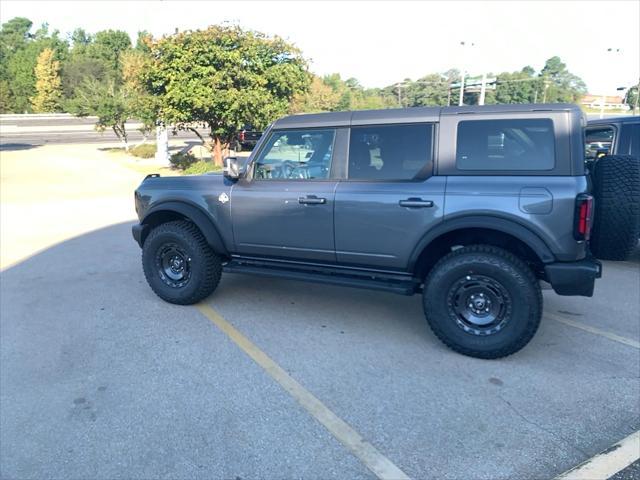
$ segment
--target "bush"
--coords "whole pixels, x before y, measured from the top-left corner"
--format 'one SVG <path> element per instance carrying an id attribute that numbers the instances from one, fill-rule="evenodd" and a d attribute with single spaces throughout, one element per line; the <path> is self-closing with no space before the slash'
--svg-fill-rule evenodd
<path id="1" fill-rule="evenodd" d="M 198 161 L 197 157 L 190 153 L 184 153 L 181 152 L 173 154 L 170 158 L 170 162 L 173 167 L 181 170 L 185 170 Z"/>
<path id="2" fill-rule="evenodd" d="M 199 160 L 198 162 L 192 163 L 189 167 L 184 170 L 184 173 L 190 175 L 203 174 L 209 172 L 217 172 L 222 171 L 222 168 L 214 165 L 212 161 Z"/>
<path id="3" fill-rule="evenodd" d="M 141 158 L 145 158 L 145 159 L 154 157 L 156 152 L 156 144 L 142 144 L 134 147 L 129 151 L 134 156 Z"/>

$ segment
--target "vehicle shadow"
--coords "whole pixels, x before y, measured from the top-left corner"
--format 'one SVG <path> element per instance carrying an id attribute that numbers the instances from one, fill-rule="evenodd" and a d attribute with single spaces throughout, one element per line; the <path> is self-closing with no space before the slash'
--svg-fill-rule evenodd
<path id="1" fill-rule="evenodd" d="M 5 143 L 0 145 L 0 151 L 16 151 L 33 149 L 42 146 L 38 144 L 18 143 Z"/>

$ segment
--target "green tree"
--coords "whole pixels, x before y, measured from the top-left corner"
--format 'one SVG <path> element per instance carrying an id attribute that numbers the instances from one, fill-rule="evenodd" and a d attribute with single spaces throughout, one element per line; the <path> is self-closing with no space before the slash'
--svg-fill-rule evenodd
<path id="1" fill-rule="evenodd" d="M 535 75 L 535 71 L 528 66 L 517 72 L 504 72 L 496 76 L 497 83 L 495 92 L 492 96 L 492 103 L 507 104 L 532 103 L 536 101 L 536 91 L 539 86 L 539 81 Z"/>
<path id="2" fill-rule="evenodd" d="M 54 112 L 59 109 L 62 94 L 61 87 L 61 82 L 59 74 L 60 66 L 60 62 L 54 59 L 54 51 L 50 48 L 45 48 L 38 57 L 35 69 L 36 85 L 35 83 L 36 94 L 31 100 L 34 112 Z"/>
<path id="3" fill-rule="evenodd" d="M 8 102 L 7 111 L 18 112 L 28 112 L 31 108 L 31 98 L 36 95 L 35 85 L 36 81 L 35 72 L 38 57 L 45 48 L 50 48 L 54 51 L 55 60 L 62 61 L 67 57 L 68 43 L 60 38 L 58 30 L 50 34 L 46 23 L 33 34 L 29 33 L 31 22 L 23 18 L 16 18 L 4 24 L 0 33 L 0 78 L 8 81 L 9 87 L 7 98 Z"/>
<path id="4" fill-rule="evenodd" d="M 76 54 L 74 46 L 74 51 L 70 58 L 63 64 L 61 74 L 63 93 L 66 100 L 70 99 L 76 96 L 77 89 L 83 84 L 86 79 L 94 79 L 102 82 L 106 81 L 107 77 L 105 64 L 99 60 L 87 56 L 82 54 Z"/>
<path id="5" fill-rule="evenodd" d="M 332 111 L 337 107 L 341 95 L 328 85 L 319 77 L 313 76 L 310 86 L 307 92 L 295 94 L 291 102 L 290 113 L 310 113 Z"/>
<path id="6" fill-rule="evenodd" d="M 270 37 L 258 32 L 244 30 L 237 26 L 212 26 L 205 30 L 189 31 L 161 38 L 151 45 L 152 63 L 147 76 L 147 84 L 150 92 L 160 98 L 161 119 L 167 124 L 175 125 L 179 129 L 190 129 L 200 136 L 193 124 L 206 124 L 209 130 L 210 142 L 203 142 L 211 150 L 215 165 L 222 165 L 222 150 L 227 148 L 238 128 L 247 122 L 258 128 L 264 128 L 270 122 L 287 112 L 291 100 L 296 93 L 306 90 L 309 80 L 305 62 L 299 50 L 278 37 Z"/>
<path id="7" fill-rule="evenodd" d="M 587 92 L 585 83 L 577 76 L 568 71 L 565 65 L 557 55 L 547 60 L 540 74 L 541 81 L 539 88 L 543 94 L 538 93 L 538 102 L 541 96 L 544 103 L 576 102 Z"/>
<path id="8" fill-rule="evenodd" d="M 123 81 L 123 87 L 133 94 L 131 100 L 130 108 L 132 116 L 141 122 L 142 126 L 139 130 L 143 136 L 142 144 L 146 142 L 149 135 L 154 131 L 159 113 L 159 98 L 149 94 L 145 87 L 145 74 L 149 69 L 151 65 L 151 59 L 150 55 L 142 50 L 129 50 L 121 54 L 121 58 Z"/>
<path id="9" fill-rule="evenodd" d="M 630 88 L 627 92 L 625 99 L 627 104 L 632 110 L 634 115 L 638 115 L 639 111 L 639 105 L 640 101 L 639 97 L 640 83 L 639 84 Z"/>
<path id="10" fill-rule="evenodd" d="M 102 132 L 109 128 L 113 131 L 128 152 L 129 148 L 126 122 L 131 118 L 133 95 L 127 88 L 117 85 L 113 79 L 103 82 L 87 78 L 77 91 L 77 96 L 68 103 L 69 112 L 79 117 L 96 116 L 97 120 L 95 126 L 96 130 Z"/>
<path id="11" fill-rule="evenodd" d="M 104 62 L 107 71 L 111 78 L 115 79 L 117 83 L 121 81 L 121 68 L 120 57 L 121 53 L 131 48 L 131 41 L 127 33 L 123 31 L 115 30 L 109 30 L 100 31 L 96 33 L 93 41 L 87 48 L 87 54 L 91 57 Z"/>

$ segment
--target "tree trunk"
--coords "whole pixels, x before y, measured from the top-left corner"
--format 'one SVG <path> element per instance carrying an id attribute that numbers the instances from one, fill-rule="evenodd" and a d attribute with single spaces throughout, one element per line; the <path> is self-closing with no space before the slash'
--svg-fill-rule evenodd
<path id="1" fill-rule="evenodd" d="M 222 143 L 219 135 L 213 136 L 213 142 L 212 157 L 214 165 L 219 167 L 223 167 L 222 148 Z"/>

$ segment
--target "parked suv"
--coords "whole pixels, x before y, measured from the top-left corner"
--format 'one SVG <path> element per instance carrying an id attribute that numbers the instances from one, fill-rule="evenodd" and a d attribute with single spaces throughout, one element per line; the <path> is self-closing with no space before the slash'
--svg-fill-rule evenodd
<path id="1" fill-rule="evenodd" d="M 147 176 L 135 193 L 135 203 L 140 222 L 132 228 L 134 238 L 142 248 L 142 262 L 147 281 L 156 294 L 170 303 L 191 305 L 213 293 L 224 271 L 367 288 L 408 295 L 422 293 L 425 316 L 434 333 L 447 345 L 460 353 L 481 358 L 496 358 L 512 354 L 526 345 L 538 329 L 542 313 L 541 279 L 550 283 L 557 294 L 591 296 L 602 265 L 590 256 L 588 245 L 594 207 L 584 160 L 584 116 L 574 104 L 551 105 L 507 105 L 340 112 L 290 116 L 276 121 L 265 133 L 246 164 L 228 157 L 225 174 L 178 177 Z"/>
<path id="2" fill-rule="evenodd" d="M 626 116 L 624 117 L 606 118 L 589 121 L 585 133 L 586 159 L 589 170 L 593 171 L 595 203 L 595 218 L 590 249 L 598 258 L 610 260 L 626 260 L 637 246 L 640 235 L 640 116 Z M 607 182 L 605 178 L 613 179 Z"/>

